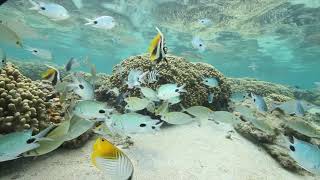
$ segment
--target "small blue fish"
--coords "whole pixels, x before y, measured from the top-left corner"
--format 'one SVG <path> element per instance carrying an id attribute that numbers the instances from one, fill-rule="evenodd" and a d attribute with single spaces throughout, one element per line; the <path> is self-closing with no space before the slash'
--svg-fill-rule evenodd
<path id="1" fill-rule="evenodd" d="M 204 52 L 206 49 L 206 47 L 203 41 L 203 40 L 196 36 L 196 38 L 195 36 L 192 40 L 192 44 L 195 49 L 198 49 L 199 52 Z"/>
<path id="2" fill-rule="evenodd" d="M 293 137 L 293 141 L 289 141 L 288 147 L 289 151 L 289 154 L 297 163 L 300 166 L 304 169 L 316 175 L 320 175 L 320 150 L 318 146 L 302 141 Z"/>
<path id="3" fill-rule="evenodd" d="M 219 86 L 219 82 L 218 81 L 215 77 L 210 77 L 212 78 L 203 78 L 203 79 L 202 83 L 210 87 L 211 88 Z"/>
<path id="4" fill-rule="evenodd" d="M 263 97 L 255 94 L 253 93 L 251 93 L 251 97 L 258 110 L 262 112 L 267 112 L 268 110 L 266 103 Z"/>
<path id="5" fill-rule="evenodd" d="M 214 97 L 214 93 L 211 93 L 211 91 L 208 95 L 208 102 L 209 104 L 213 103 Z"/>
<path id="6" fill-rule="evenodd" d="M 211 20 L 207 18 L 202 18 L 204 19 L 200 19 L 199 18 L 198 23 L 204 26 L 208 26 L 212 25 L 212 21 Z"/>

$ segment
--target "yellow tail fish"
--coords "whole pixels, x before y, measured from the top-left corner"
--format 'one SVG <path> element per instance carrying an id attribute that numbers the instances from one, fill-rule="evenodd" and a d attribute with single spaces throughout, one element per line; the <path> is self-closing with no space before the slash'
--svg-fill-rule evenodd
<path id="1" fill-rule="evenodd" d="M 93 146 L 93 151 L 91 155 L 91 160 L 93 164 L 94 165 L 99 169 L 105 173 L 110 179 L 121 180 L 129 180 L 132 178 L 133 172 L 133 167 L 132 163 L 128 157 L 119 149 L 116 147 L 106 139 L 101 137 L 96 140 L 96 141 Z"/>
<path id="2" fill-rule="evenodd" d="M 55 86 L 60 80 L 61 82 L 60 73 L 57 69 L 52 67 L 48 65 L 46 65 L 50 68 L 49 69 L 41 74 L 41 77 L 44 79 L 51 81 L 53 86 Z"/>
<path id="3" fill-rule="evenodd" d="M 166 57 L 167 51 L 167 47 L 165 46 L 165 42 L 164 37 L 161 31 L 156 27 L 156 29 L 158 32 L 158 33 L 151 42 L 149 47 L 148 51 L 150 55 L 150 59 L 152 62 L 156 61 L 158 63 L 163 60 L 165 60 L 167 63 Z"/>

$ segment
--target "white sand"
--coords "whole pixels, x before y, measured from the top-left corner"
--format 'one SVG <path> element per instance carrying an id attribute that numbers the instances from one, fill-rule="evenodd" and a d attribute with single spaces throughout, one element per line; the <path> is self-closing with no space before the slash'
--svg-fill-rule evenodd
<path id="1" fill-rule="evenodd" d="M 235 133 L 232 140 L 225 138 L 225 136 L 230 127 L 222 125 L 218 125 L 212 122 L 208 122 L 208 124 L 198 127 L 194 124 L 182 126 L 177 126 L 164 129 L 156 135 L 147 135 L 143 134 L 134 136 L 135 145 L 129 149 L 124 150 L 133 161 L 135 168 L 134 180 L 212 180 L 216 179 L 221 180 L 284 180 L 307 179 L 317 179 L 314 177 L 309 177 L 296 175 L 285 170 L 274 160 L 260 148 Z M 0 164 L 0 179 L 39 180 L 91 180 L 104 179 L 100 172 L 90 163 L 90 157 L 91 149 L 94 139 L 83 148 L 72 150 L 59 149 L 52 153 L 45 155 L 34 160 L 28 159 L 21 159 Z"/>

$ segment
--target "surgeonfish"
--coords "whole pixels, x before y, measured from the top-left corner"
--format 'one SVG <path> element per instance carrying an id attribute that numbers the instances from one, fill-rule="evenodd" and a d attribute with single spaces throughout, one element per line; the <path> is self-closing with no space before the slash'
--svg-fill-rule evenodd
<path id="1" fill-rule="evenodd" d="M 148 99 L 152 101 L 156 102 L 160 101 L 158 97 L 157 96 L 157 92 L 150 88 L 146 87 L 140 87 L 140 90 L 143 96 Z"/>
<path id="2" fill-rule="evenodd" d="M 81 135 L 86 132 L 94 126 L 95 122 L 93 121 L 87 120 L 77 116 L 72 116 L 70 120 L 70 124 L 69 129 L 66 135 L 65 140 L 66 141 L 68 141 L 76 138 L 80 136 Z"/>
<path id="3" fill-rule="evenodd" d="M 165 60 L 167 63 L 166 56 L 167 52 L 167 48 L 165 42 L 164 36 L 160 30 L 156 27 L 156 29 L 158 32 L 158 33 L 151 42 L 148 51 L 150 56 L 150 60 L 153 62 L 159 63 L 160 62 L 163 60 Z"/>
<path id="4" fill-rule="evenodd" d="M 36 2 L 32 0 L 29 0 L 29 2 L 34 6 L 28 9 L 33 10 L 34 10 L 38 12 L 40 14 L 45 16 L 54 21 L 59 21 L 68 19 L 70 16 L 67 10 L 62 6 L 58 4 L 54 3 Z"/>
<path id="5" fill-rule="evenodd" d="M 76 94 L 80 96 L 81 100 L 93 100 L 94 98 L 94 89 L 93 85 L 92 85 L 82 77 L 79 75 L 76 74 L 71 76 L 73 82 L 68 84 L 68 87 Z"/>
<path id="6" fill-rule="evenodd" d="M 218 82 L 217 78 L 213 77 L 209 77 L 211 78 L 203 78 L 202 83 L 206 85 L 211 88 L 219 86 L 219 82 Z"/>
<path id="7" fill-rule="evenodd" d="M 294 136 L 291 140 L 288 140 L 287 147 L 289 151 L 289 155 L 296 161 L 299 166 L 313 174 L 318 175 L 320 175 L 320 150 L 318 146 L 309 143 L 295 138 Z"/>
<path id="8" fill-rule="evenodd" d="M 161 120 L 162 120 L 170 124 L 177 125 L 179 125 L 188 124 L 197 120 L 198 119 L 196 119 L 185 113 L 181 112 L 167 112 L 169 113 L 165 113 L 161 115 Z"/>
<path id="9" fill-rule="evenodd" d="M 33 55 L 38 57 L 42 59 L 48 60 L 52 60 L 53 58 L 52 54 L 49 50 L 37 48 L 35 48 L 27 46 L 28 47 L 23 48 L 26 50 L 32 53 Z"/>
<path id="10" fill-rule="evenodd" d="M 83 3 L 82 0 L 72 0 L 72 1 L 77 8 L 80 9 L 83 7 Z"/>
<path id="11" fill-rule="evenodd" d="M 263 97 L 259 95 L 257 95 L 253 93 L 251 93 L 251 98 L 255 105 L 258 110 L 262 112 L 267 112 L 268 110 L 266 103 Z"/>
<path id="12" fill-rule="evenodd" d="M 92 120 L 100 120 L 104 121 L 110 114 L 113 110 L 113 109 L 108 108 L 106 104 L 105 103 L 92 100 L 82 100 L 84 101 L 79 101 L 73 106 L 72 111 L 73 115 L 75 115 L 85 119 Z"/>
<path id="13" fill-rule="evenodd" d="M 121 180 L 127 180 L 131 179 L 133 175 L 134 169 L 133 165 L 129 158 L 119 149 L 107 140 L 107 139 L 101 137 L 96 140 L 96 141 L 93 146 L 93 150 L 91 156 L 91 161 L 93 165 L 97 167 L 100 171 L 102 171 L 104 175 L 108 177 L 108 179 Z"/>
<path id="14" fill-rule="evenodd" d="M 27 152 L 22 155 L 25 157 L 34 156 L 38 156 L 49 153 L 50 152 L 58 148 L 64 142 L 70 126 L 70 120 L 65 120 L 54 129 L 45 136 L 46 139 L 40 140 L 39 141 L 40 146 L 37 148 Z"/>
<path id="15" fill-rule="evenodd" d="M 23 48 L 22 41 L 21 39 L 16 32 L 2 22 L 0 24 L 0 42 L 2 42 L 16 46 L 20 48 Z"/>
<path id="16" fill-rule="evenodd" d="M 80 64 L 76 61 L 76 59 L 72 57 L 72 59 L 71 57 L 65 66 L 65 68 L 66 72 L 67 72 L 71 71 L 72 67 L 76 65 L 76 66 Z"/>
<path id="17" fill-rule="evenodd" d="M 168 100 L 175 97 L 180 96 L 180 93 L 186 92 L 187 91 L 183 88 L 186 86 L 185 84 L 179 87 L 177 84 L 163 84 L 165 85 L 161 85 L 158 89 L 158 98 L 162 100 Z"/>
<path id="18" fill-rule="evenodd" d="M 151 117 L 143 115 L 136 113 L 132 112 L 134 113 L 120 114 L 122 115 L 116 115 L 115 118 L 112 118 L 112 122 L 110 128 L 113 131 L 118 132 L 121 134 L 126 134 L 145 133 L 155 133 L 155 132 L 160 130 L 160 126 L 164 123 L 159 120 L 152 119 Z"/>
<path id="19" fill-rule="evenodd" d="M 129 98 L 125 98 L 124 101 L 128 104 L 125 107 L 126 110 L 133 111 L 137 111 L 142 110 L 148 107 L 149 104 L 153 102 L 148 99 L 144 98 L 132 97 L 127 97 Z"/>
<path id="20" fill-rule="evenodd" d="M 5 51 L 1 48 L 0 49 L 0 54 L 1 64 L 1 68 L 5 67 L 7 64 L 7 59 Z"/>
<path id="21" fill-rule="evenodd" d="M 36 135 L 32 137 L 32 129 L 27 130 L 20 132 L 15 132 L 0 136 L 0 162 L 6 161 L 14 159 L 19 158 L 21 154 L 34 149 L 38 148 L 40 145 L 38 142 L 43 139 L 45 139 L 44 137 L 53 127 L 51 124 L 50 126 Z"/>
<path id="22" fill-rule="evenodd" d="M 132 88 L 139 87 L 143 82 L 144 76 L 145 74 L 141 71 L 136 69 L 132 69 L 132 71 L 131 69 L 128 75 L 128 78 L 126 82 L 126 85 L 127 83 L 129 89 L 134 89 Z"/>
<path id="23" fill-rule="evenodd" d="M 113 17 L 109 16 L 101 16 L 93 19 L 85 18 L 87 22 L 86 24 L 85 22 L 85 25 L 89 25 L 96 28 L 102 29 L 109 30 L 115 27 L 116 23 Z"/>
<path id="24" fill-rule="evenodd" d="M 41 74 L 41 77 L 44 79 L 49 80 L 52 84 L 53 86 L 58 85 L 56 84 L 62 81 L 61 78 L 59 70 L 58 70 L 55 68 L 49 65 L 46 65 L 49 69 Z"/>
<path id="25" fill-rule="evenodd" d="M 211 104 L 213 103 L 214 99 L 214 93 L 210 92 L 208 95 L 208 103 Z"/>
<path id="26" fill-rule="evenodd" d="M 199 51 L 200 52 L 204 52 L 206 49 L 206 47 L 202 39 L 199 38 L 201 37 L 196 36 L 194 38 L 193 36 L 192 43 L 191 41 L 193 47 Z"/>
<path id="27" fill-rule="evenodd" d="M 271 111 L 273 111 L 275 109 L 279 109 L 286 113 L 290 115 L 294 115 L 302 117 L 303 115 L 304 117 L 305 112 L 304 108 L 301 102 L 302 101 L 296 100 L 291 100 L 286 102 L 285 102 L 279 105 L 274 105 Z"/>

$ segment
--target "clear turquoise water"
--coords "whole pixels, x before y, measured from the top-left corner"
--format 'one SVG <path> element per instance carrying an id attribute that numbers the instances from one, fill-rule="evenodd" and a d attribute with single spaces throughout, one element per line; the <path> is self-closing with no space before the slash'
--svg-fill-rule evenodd
<path id="1" fill-rule="evenodd" d="M 232 1 L 218 0 L 189 0 L 181 1 L 161 0 L 157 1 L 143 0 L 100 1 L 96 0 L 83 0 L 83 8 L 79 9 L 70 1 L 55 0 L 49 1 L 63 5 L 69 12 L 71 16 L 68 20 L 55 22 L 29 9 L 32 5 L 27 1 L 12 0 L 0 7 L 0 14 L 1 20 L 8 23 L 20 36 L 26 45 L 50 50 L 54 56 L 54 64 L 63 65 L 71 57 L 81 58 L 88 56 L 97 66 L 97 72 L 111 73 L 112 67 L 128 56 L 145 53 L 151 40 L 156 33 L 155 26 L 159 27 L 165 35 L 170 54 L 185 57 L 191 61 L 200 61 L 212 64 L 225 74 L 232 77 L 248 77 L 310 89 L 315 87 L 314 82 L 319 81 L 320 73 L 320 2 L 309 0 L 252 0 L 246 1 L 236 0 Z M 113 16 L 118 25 L 111 30 L 101 30 L 85 26 L 85 17 L 92 18 L 103 15 Z M 7 52 L 8 56 L 23 61 L 30 61 L 46 63 L 24 50 L 1 43 L 1 47 Z M 193 36 L 200 36 L 208 47 L 202 54 L 192 47 L 191 43 Z M 199 27 L 196 22 L 204 17 L 212 20 L 212 25 L 208 27 Z M 105 8 L 100 4 L 107 3 L 115 8 Z M 256 69 L 251 68 L 256 65 Z"/>

